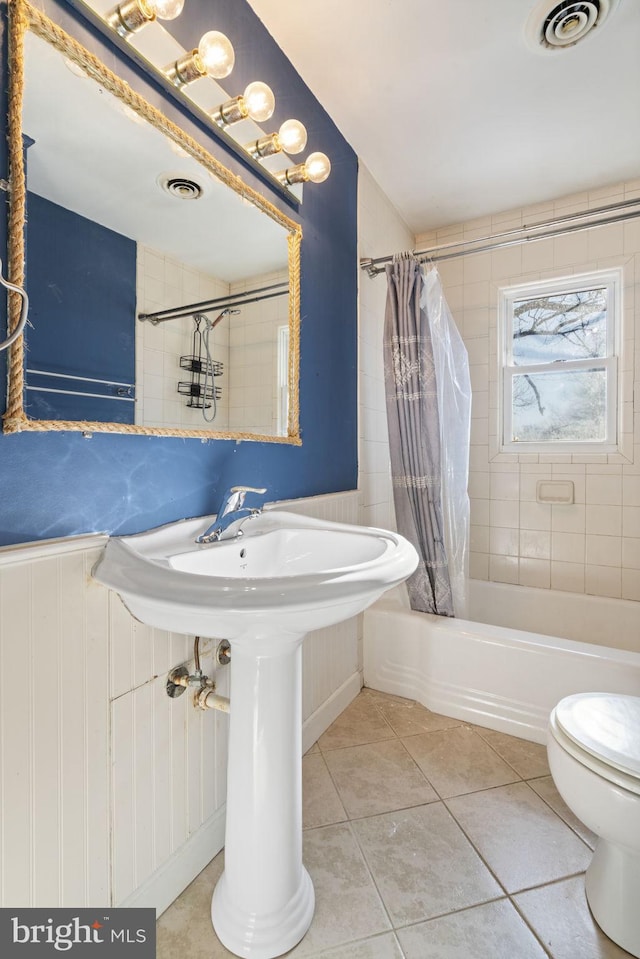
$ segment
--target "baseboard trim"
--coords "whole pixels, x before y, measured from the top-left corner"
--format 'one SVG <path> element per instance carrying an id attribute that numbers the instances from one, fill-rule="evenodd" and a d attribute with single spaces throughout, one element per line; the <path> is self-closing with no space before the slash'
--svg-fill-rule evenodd
<path id="1" fill-rule="evenodd" d="M 309 749 L 359 693 L 363 683 L 361 673 L 356 671 L 313 713 L 303 722 L 302 739 L 302 747 L 303 753 Z"/>
<path id="2" fill-rule="evenodd" d="M 155 908 L 157 916 L 162 914 L 216 855 L 224 847 L 226 809 L 226 804 L 217 811 L 137 889 L 117 905 L 124 907 L 142 907 Z"/>

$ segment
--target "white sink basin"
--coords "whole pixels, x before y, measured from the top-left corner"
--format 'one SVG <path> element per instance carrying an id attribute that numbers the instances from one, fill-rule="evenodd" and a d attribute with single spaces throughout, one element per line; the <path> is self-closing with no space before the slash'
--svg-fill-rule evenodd
<path id="1" fill-rule="evenodd" d="M 262 626 L 277 625 L 282 629 L 305 632 L 343 620 L 361 611 L 389 588 L 403 581 L 414 570 L 418 558 L 412 546 L 398 534 L 378 529 L 326 522 L 272 509 L 245 521 L 241 537 L 205 545 L 195 544 L 196 536 L 211 523 L 212 516 L 178 522 L 142 534 L 111 539 L 93 574 L 98 581 L 118 592 L 133 615 L 147 624 L 179 632 L 232 639 L 249 629 L 253 633 Z"/>
<path id="2" fill-rule="evenodd" d="M 402 536 L 382 530 L 321 521 L 273 509 L 243 521 L 241 537 L 198 546 L 196 538 L 211 527 L 213 516 L 171 524 L 143 534 L 111 539 L 93 574 L 98 581 L 118 592 L 134 617 L 150 625 L 177 632 L 231 639 L 230 715 L 225 842 L 225 869 L 212 895 L 212 921 L 220 940 L 229 950 L 246 959 L 272 959 L 290 950 L 306 933 L 314 913 L 314 889 L 302 861 L 301 774 L 301 650 L 304 633 L 352 617 L 413 572 L 418 562 L 416 551 Z"/>

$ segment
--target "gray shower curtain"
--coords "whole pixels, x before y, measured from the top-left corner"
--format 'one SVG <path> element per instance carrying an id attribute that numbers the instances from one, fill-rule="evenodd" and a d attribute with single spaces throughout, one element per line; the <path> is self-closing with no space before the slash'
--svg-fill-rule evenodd
<path id="1" fill-rule="evenodd" d="M 420 557 L 420 564 L 407 582 L 411 609 L 448 616 L 454 616 L 453 599 L 446 551 L 442 496 L 440 427 L 436 375 L 431 334 L 428 318 L 421 304 L 424 282 L 421 264 L 412 255 L 400 255 L 386 267 L 388 285 L 383 344 L 387 414 L 394 498 L 398 531 L 414 545 Z"/>

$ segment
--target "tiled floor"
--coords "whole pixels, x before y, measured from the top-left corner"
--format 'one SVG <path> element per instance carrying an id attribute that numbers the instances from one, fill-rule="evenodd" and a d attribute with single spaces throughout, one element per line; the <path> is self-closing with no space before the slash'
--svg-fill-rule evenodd
<path id="1" fill-rule="evenodd" d="M 585 900 L 582 875 L 590 859 L 594 836 L 571 814 L 558 795 L 549 774 L 544 747 L 429 712 L 415 703 L 365 689 L 303 758 L 304 828 L 304 860 L 314 882 L 317 909 L 309 932 L 289 956 L 321 959 L 546 959 L 622 959 L 629 955 L 605 937 L 593 922 Z M 192 959 L 220 959 L 231 955 L 216 939 L 209 918 L 211 892 L 223 867 L 221 852 L 157 922 L 158 959 L 187 955 Z"/>

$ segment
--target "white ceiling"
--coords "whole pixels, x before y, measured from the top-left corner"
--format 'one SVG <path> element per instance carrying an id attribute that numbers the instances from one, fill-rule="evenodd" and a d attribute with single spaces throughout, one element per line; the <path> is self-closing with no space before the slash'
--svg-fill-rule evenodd
<path id="1" fill-rule="evenodd" d="M 326 0 L 310 5 L 299 0 L 249 0 L 250 4 L 414 233 L 640 176 L 640 0 L 620 0 L 606 21 L 573 47 L 551 52 L 529 47 L 524 28 L 538 0 Z"/>

